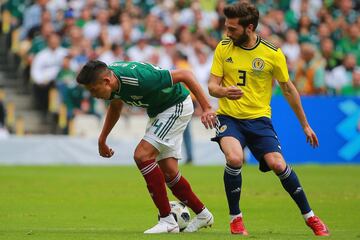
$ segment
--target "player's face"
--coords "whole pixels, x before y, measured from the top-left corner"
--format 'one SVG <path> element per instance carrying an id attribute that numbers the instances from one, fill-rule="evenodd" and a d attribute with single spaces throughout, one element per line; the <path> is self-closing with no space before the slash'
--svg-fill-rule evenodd
<path id="1" fill-rule="evenodd" d="M 250 36 L 246 33 L 246 29 L 242 26 L 239 23 L 239 18 L 227 18 L 225 21 L 225 27 L 227 32 L 227 36 L 232 40 L 235 46 L 240 46 L 244 44 L 249 41 Z"/>
<path id="2" fill-rule="evenodd" d="M 95 82 L 96 83 L 88 84 L 86 87 L 86 89 L 90 92 L 91 96 L 95 97 L 96 98 L 104 99 L 106 100 L 110 98 L 112 90 L 107 79 L 100 79 Z"/>

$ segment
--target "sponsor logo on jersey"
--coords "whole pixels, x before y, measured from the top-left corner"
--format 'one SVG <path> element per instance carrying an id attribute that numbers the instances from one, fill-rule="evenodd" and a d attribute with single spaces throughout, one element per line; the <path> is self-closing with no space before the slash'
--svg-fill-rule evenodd
<path id="1" fill-rule="evenodd" d="M 260 58 L 255 58 L 252 63 L 252 68 L 256 71 L 261 71 L 263 70 L 265 65 L 264 60 L 263 60 Z"/>
<path id="2" fill-rule="evenodd" d="M 143 98 L 143 96 L 131 95 L 130 97 L 134 100 L 139 100 Z"/>
<path id="3" fill-rule="evenodd" d="M 233 63 L 233 61 L 231 57 L 230 57 L 226 59 L 225 62 L 232 63 Z"/>

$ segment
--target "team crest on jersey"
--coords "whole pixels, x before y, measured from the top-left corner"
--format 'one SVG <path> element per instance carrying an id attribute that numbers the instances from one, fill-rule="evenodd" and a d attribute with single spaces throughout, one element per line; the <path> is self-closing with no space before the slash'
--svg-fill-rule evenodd
<path id="1" fill-rule="evenodd" d="M 220 127 L 219 132 L 219 133 L 223 133 L 225 130 L 226 132 L 227 126 L 228 125 L 224 125 Z"/>
<path id="2" fill-rule="evenodd" d="M 263 60 L 260 58 L 255 58 L 252 63 L 252 67 L 254 70 L 259 71 L 263 70 L 265 65 L 264 60 Z"/>
<path id="3" fill-rule="evenodd" d="M 130 97 L 134 100 L 139 100 L 143 98 L 143 96 L 131 95 Z"/>

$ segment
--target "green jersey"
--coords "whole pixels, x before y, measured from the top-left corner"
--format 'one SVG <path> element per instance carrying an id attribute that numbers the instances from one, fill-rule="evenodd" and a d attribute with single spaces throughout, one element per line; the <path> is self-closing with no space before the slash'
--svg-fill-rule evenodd
<path id="1" fill-rule="evenodd" d="M 114 73 L 120 83 L 120 87 L 118 91 L 112 93 L 110 99 L 120 99 L 130 105 L 146 108 L 149 117 L 153 117 L 167 109 L 185 100 L 189 93 L 189 92 L 181 83 L 173 84 L 171 76 L 169 71 L 160 68 L 147 63 L 137 62 L 115 62 L 107 67 Z"/>

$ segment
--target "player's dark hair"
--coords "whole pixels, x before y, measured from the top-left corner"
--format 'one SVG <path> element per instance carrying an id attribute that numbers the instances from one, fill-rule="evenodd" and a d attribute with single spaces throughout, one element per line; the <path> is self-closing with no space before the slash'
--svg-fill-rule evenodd
<path id="1" fill-rule="evenodd" d="M 254 32 L 257 27 L 259 19 L 259 12 L 257 8 L 252 4 L 245 2 L 241 2 L 234 4 L 225 6 L 224 11 L 224 15 L 228 18 L 239 18 L 239 24 L 245 28 L 251 24 L 253 24 L 254 28 Z"/>
<path id="2" fill-rule="evenodd" d="M 103 72 L 108 70 L 107 66 L 104 62 L 97 60 L 91 60 L 84 65 L 77 77 L 76 80 L 79 84 L 83 84 L 85 85 L 90 84 L 96 82 L 96 81 Z"/>

